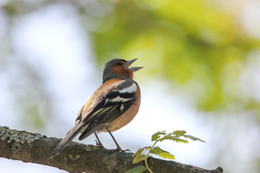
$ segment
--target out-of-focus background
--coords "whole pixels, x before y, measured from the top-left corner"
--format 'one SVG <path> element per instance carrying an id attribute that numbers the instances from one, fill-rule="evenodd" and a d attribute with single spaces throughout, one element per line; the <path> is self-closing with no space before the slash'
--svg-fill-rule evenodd
<path id="1" fill-rule="evenodd" d="M 91 95 L 101 84 L 104 63 L 113 58 L 138 59 L 134 64 L 145 68 L 135 73 L 135 79 L 139 84 L 142 90 L 142 102 L 140 110 L 135 119 L 127 126 L 114 133 L 121 147 L 135 152 L 138 148 L 152 144 L 150 140 L 151 135 L 160 130 L 185 130 L 190 134 L 203 139 L 207 143 L 193 142 L 183 144 L 168 142 L 159 143 L 159 146 L 175 155 L 176 161 L 209 169 L 213 169 L 219 166 L 223 167 L 226 173 L 260 173 L 260 167 L 260 1 L 254 0 L 181 0 L 164 0 L 160 1 L 144 0 L 71 0 L 64 1 L 50 0 L 0 0 L 0 125 L 15 129 L 41 133 L 49 136 L 62 138 L 73 125 L 76 116 L 81 107 Z M 65 172 L 54 168 L 0 158 L 1 172 Z M 102 132 L 100 137 L 106 147 L 111 149 L 115 147 L 109 135 Z M 95 137 L 91 136 L 82 142 L 88 144 L 95 144 Z"/>

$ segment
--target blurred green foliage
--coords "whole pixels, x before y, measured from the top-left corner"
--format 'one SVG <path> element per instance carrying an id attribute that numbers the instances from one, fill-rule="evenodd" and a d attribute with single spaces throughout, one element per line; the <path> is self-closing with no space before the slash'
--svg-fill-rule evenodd
<path id="1" fill-rule="evenodd" d="M 92 38 L 93 48 L 97 58 L 102 64 L 110 57 L 140 58 L 142 63 L 146 68 L 147 75 L 160 78 L 162 77 L 172 83 L 174 87 L 179 86 L 179 88 L 189 93 L 190 97 L 195 99 L 199 108 L 203 110 L 222 110 L 228 108 L 232 111 L 240 111 L 245 108 L 259 107 L 259 102 L 255 101 L 240 93 L 239 82 L 239 77 L 243 71 L 247 56 L 252 50 L 259 48 L 259 41 L 249 36 L 242 30 L 240 25 L 236 20 L 235 12 L 223 7 L 215 1 L 189 0 L 182 1 L 172 0 L 155 1 L 147 0 L 137 1 L 116 1 L 113 5 L 113 9 L 103 17 L 98 19 L 99 25 L 94 31 L 90 31 Z M 99 6 L 101 9 L 96 11 L 101 11 L 104 4 Z M 107 3 L 111 5 L 111 3 L 105 1 L 102 3 Z M 82 20 L 85 21 L 84 14 Z"/>
<path id="2" fill-rule="evenodd" d="M 153 79 L 161 78 L 165 79 L 175 88 L 188 93 L 189 97 L 195 100 L 199 109 L 210 111 L 216 111 L 226 109 L 233 111 L 239 111 L 247 109 L 253 109 L 259 111 L 259 101 L 251 98 L 251 96 L 241 93 L 241 89 L 239 83 L 239 79 L 243 71 L 250 52 L 260 48 L 259 40 L 248 35 L 242 28 L 237 19 L 236 12 L 237 9 L 228 7 L 222 4 L 225 1 L 185 0 L 181 1 L 177 0 L 164 0 L 160 1 L 144 0 L 118 0 L 110 1 L 106 0 L 94 1 L 88 1 L 80 0 L 74 1 L 59 2 L 73 6 L 78 12 L 83 26 L 90 35 L 91 39 L 92 47 L 98 62 L 103 65 L 108 59 L 115 58 L 140 58 L 139 63 L 145 66 L 144 76 Z M 56 3 L 56 1 L 43 1 L 33 2 L 27 1 L 11 1 L 5 4 L 2 9 L 11 17 L 22 15 L 49 5 Z"/>

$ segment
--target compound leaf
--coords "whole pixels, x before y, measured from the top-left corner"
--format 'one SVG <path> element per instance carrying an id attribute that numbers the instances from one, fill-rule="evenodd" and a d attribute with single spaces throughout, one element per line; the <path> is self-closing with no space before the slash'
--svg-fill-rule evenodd
<path id="1" fill-rule="evenodd" d="M 133 162 L 133 164 L 138 163 L 146 159 L 148 156 L 142 154 L 142 153 L 145 148 L 142 148 L 138 150 L 132 157 L 134 157 Z"/>
<path id="2" fill-rule="evenodd" d="M 205 141 L 196 137 L 189 135 L 184 135 L 185 138 L 187 138 L 191 139 L 195 141 L 198 141 L 205 142 Z"/>
<path id="3" fill-rule="evenodd" d="M 159 142 L 166 140 L 171 140 L 176 142 L 187 143 L 188 143 L 188 141 L 180 138 L 178 137 L 173 136 L 169 135 L 166 136 L 158 140 L 161 141 Z"/>
<path id="4" fill-rule="evenodd" d="M 138 163 L 146 159 L 148 156 L 146 155 L 140 154 L 142 155 L 135 156 L 133 160 L 133 164 Z"/>
<path id="5" fill-rule="evenodd" d="M 166 131 L 158 131 L 160 132 L 156 132 L 156 133 L 152 135 L 152 141 L 155 141 L 159 139 L 162 135 L 166 135 Z"/>
<path id="6" fill-rule="evenodd" d="M 182 136 L 187 132 L 184 130 L 175 130 L 177 131 L 173 131 L 173 134 L 177 136 L 177 137 Z"/>
<path id="7" fill-rule="evenodd" d="M 150 150 L 150 153 L 158 155 L 160 157 L 164 158 L 165 159 L 169 159 L 174 160 L 175 159 L 174 155 L 173 155 L 166 151 L 161 149 L 160 147 L 154 147 L 154 148 Z"/>

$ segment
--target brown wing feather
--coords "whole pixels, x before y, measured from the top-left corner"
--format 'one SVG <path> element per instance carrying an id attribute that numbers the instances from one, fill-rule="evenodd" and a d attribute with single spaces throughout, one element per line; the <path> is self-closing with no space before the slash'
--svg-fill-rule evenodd
<path id="1" fill-rule="evenodd" d="M 113 89 L 119 85 L 119 84 L 123 82 L 123 80 L 119 79 L 113 79 L 104 83 L 101 87 L 97 89 L 90 99 L 85 104 L 81 114 L 82 118 L 82 121 L 87 121 L 85 120 L 91 118 L 87 116 L 93 111 L 93 110 L 103 99 L 106 95 L 108 93 Z"/>

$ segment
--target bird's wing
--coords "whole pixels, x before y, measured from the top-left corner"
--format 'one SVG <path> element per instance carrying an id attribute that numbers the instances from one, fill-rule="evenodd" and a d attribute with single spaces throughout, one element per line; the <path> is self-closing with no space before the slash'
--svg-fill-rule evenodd
<path id="1" fill-rule="evenodd" d="M 96 107 L 97 105 L 101 103 L 104 97 L 111 91 L 116 88 L 121 84 L 124 83 L 124 80 L 118 79 L 113 79 L 104 83 L 101 87 L 97 89 L 94 93 L 85 104 L 81 109 L 77 116 L 76 121 L 75 119 L 75 124 L 79 124 L 79 123 L 83 122 L 83 120 L 89 119 L 89 117 L 91 113 Z"/>
<path id="2" fill-rule="evenodd" d="M 73 140 L 78 133 L 83 132 L 79 138 L 81 140 L 85 138 L 94 132 L 98 130 L 104 125 L 112 121 L 126 111 L 132 104 L 136 99 L 135 95 L 138 85 L 132 80 L 112 79 L 103 84 L 92 96 L 87 102 L 81 109 L 76 119 L 74 127 L 68 132 L 66 136 L 58 145 L 53 152 L 49 157 L 50 158 L 57 154 L 61 152 L 69 141 Z"/>
<path id="3" fill-rule="evenodd" d="M 103 91 L 107 94 L 105 94 L 96 99 L 99 100 L 99 101 L 92 110 L 87 116 L 82 115 L 83 118 L 82 121 L 85 125 L 86 124 L 85 128 L 82 130 L 83 132 L 79 138 L 81 140 L 85 138 L 91 134 L 95 131 L 99 130 L 101 128 L 105 125 L 111 122 L 119 116 L 129 109 L 129 108 L 136 99 L 135 93 L 136 93 L 138 85 L 132 80 L 124 80 L 124 81 L 118 84 L 114 87 L 108 91 Z"/>
<path id="4" fill-rule="evenodd" d="M 88 124 L 84 122 L 90 118 L 90 116 L 89 118 L 90 113 L 94 114 L 94 110 L 97 111 L 96 108 L 98 106 L 102 103 L 104 97 L 109 94 L 111 90 L 118 87 L 121 83 L 124 83 L 124 80 L 113 79 L 109 81 L 108 81 L 105 83 L 98 89 L 95 92 L 92 96 L 81 109 L 77 116 L 75 124 L 73 128 L 67 133 L 65 137 L 57 146 L 52 153 L 48 158 L 50 158 L 61 152 L 69 141 L 73 140 L 77 134 L 84 131 L 84 128 L 88 127 Z"/>

